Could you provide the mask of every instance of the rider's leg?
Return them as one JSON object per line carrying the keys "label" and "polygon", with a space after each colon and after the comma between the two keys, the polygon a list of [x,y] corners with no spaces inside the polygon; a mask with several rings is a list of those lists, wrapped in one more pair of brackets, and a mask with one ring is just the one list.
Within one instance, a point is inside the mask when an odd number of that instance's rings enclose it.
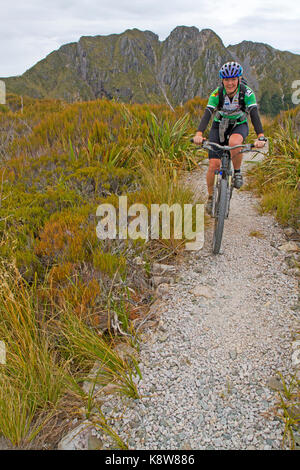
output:
{"label": "rider's leg", "polygon": [[[214,151],[210,150],[209,153],[209,165],[206,177],[208,193],[208,197],[212,197],[215,171],[220,169],[221,161],[219,156],[218,151]],[[209,137],[209,141],[220,144],[219,135],[219,125],[217,122],[213,122],[210,130]]]}
{"label": "rider's leg", "polygon": [[[239,145],[243,143],[244,139],[246,139],[247,136],[249,132],[249,128],[247,123],[243,123],[234,127],[231,134],[229,138],[229,146]],[[241,166],[243,155],[238,151],[242,150],[238,148],[231,151],[231,157],[234,169],[238,171],[241,167]]]}
{"label": "rider's leg", "polygon": [[219,158],[210,158],[209,161],[209,165],[206,177],[208,191],[208,195],[212,197],[213,191],[214,179],[215,171],[220,169],[220,166],[221,162]]}
{"label": "rider's leg", "polygon": [[[241,166],[243,155],[242,153],[239,153],[241,149],[242,148],[239,148],[231,150],[231,157],[234,169],[239,170]],[[243,140],[243,135],[234,133],[230,136],[229,141],[229,146],[241,145],[242,144],[244,139]]]}
{"label": "rider's leg", "polygon": [[[234,169],[234,188],[240,189],[243,184],[243,177],[240,170],[242,162],[243,155],[244,154],[240,153],[241,148],[231,150],[231,157]],[[249,132],[248,123],[243,123],[238,125],[233,129],[232,133],[229,138],[229,145],[232,146],[239,145],[243,144],[244,139],[246,138]]]}

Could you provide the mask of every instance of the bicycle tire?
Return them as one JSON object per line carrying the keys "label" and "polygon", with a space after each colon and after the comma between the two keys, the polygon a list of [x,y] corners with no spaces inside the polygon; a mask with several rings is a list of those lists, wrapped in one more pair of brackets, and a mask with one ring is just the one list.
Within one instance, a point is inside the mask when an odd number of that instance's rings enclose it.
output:
{"label": "bicycle tire", "polygon": [[213,239],[213,253],[218,254],[220,250],[221,246],[222,239],[224,227],[224,223],[226,215],[227,205],[227,194],[228,188],[227,179],[222,178],[220,181],[219,191],[218,198],[217,207],[214,230]]}
{"label": "bicycle tire", "polygon": [[226,214],[225,218],[228,219],[229,215],[230,208],[230,204],[232,196],[233,189],[233,185],[229,186],[231,187],[228,187],[227,197],[228,197],[227,201]]}

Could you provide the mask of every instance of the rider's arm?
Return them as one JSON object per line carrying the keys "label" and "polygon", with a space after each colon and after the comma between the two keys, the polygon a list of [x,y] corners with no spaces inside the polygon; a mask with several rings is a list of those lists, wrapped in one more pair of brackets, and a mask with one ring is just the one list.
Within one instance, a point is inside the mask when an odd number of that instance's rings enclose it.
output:
{"label": "rider's arm", "polygon": [[207,107],[206,108],[203,115],[199,125],[198,128],[198,132],[202,132],[203,133],[206,129],[212,115],[213,111],[213,110]]}
{"label": "rider's arm", "polygon": [[252,123],[255,131],[258,136],[263,136],[264,134],[263,127],[259,116],[256,98],[254,93],[252,89],[247,86],[246,85],[245,101],[246,107],[248,108],[251,120]]}
{"label": "rider's arm", "polygon": [[265,135],[264,134],[263,127],[259,116],[258,109],[256,105],[252,105],[254,106],[251,106],[249,111],[250,113],[251,122],[252,122],[254,129],[258,137]]}
{"label": "rider's arm", "polygon": [[214,110],[218,105],[219,101],[218,88],[209,96],[208,102],[198,128],[198,132],[199,132],[203,133],[206,129]]}

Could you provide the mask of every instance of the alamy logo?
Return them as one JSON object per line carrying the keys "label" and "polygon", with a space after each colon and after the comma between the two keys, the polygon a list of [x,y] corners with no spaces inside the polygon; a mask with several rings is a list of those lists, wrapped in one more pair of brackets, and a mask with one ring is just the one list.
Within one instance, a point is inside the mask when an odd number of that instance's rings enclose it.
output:
{"label": "alamy logo", "polygon": [[[146,205],[136,203],[127,208],[127,196],[119,196],[119,205],[118,218],[116,208],[111,204],[108,203],[99,205],[96,212],[97,217],[102,217],[98,223],[96,229],[98,239],[137,239],[141,238],[147,241],[150,239],[170,239],[172,235],[174,239],[195,240],[185,243],[185,250],[199,250],[203,247],[204,241],[204,204],[184,204],[183,210],[180,204],[175,203],[171,206],[164,204],[151,204],[150,218]],[[193,207],[195,207],[195,230],[193,230]]]}
{"label": "alamy logo", "polygon": [[0,104],[6,104],[6,90],[5,83],[4,81],[0,80]]}
{"label": "alamy logo", "polygon": [[0,341],[0,364],[6,364],[6,346],[4,342],[5,341]]}
{"label": "alamy logo", "polygon": [[292,102],[295,106],[296,105],[300,104],[300,80],[295,80],[294,82],[293,80],[292,87],[294,89],[296,89],[293,93],[291,97]]}

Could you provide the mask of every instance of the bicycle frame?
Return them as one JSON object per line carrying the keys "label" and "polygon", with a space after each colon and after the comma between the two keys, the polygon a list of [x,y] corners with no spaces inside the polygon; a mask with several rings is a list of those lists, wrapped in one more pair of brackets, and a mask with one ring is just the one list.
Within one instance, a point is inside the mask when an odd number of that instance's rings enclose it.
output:
{"label": "bicycle frame", "polygon": [[215,171],[214,186],[213,195],[212,216],[215,220],[215,224],[213,236],[213,253],[215,254],[219,253],[221,245],[224,226],[224,220],[228,218],[229,212],[230,202],[234,185],[233,184],[231,160],[231,155],[230,151],[237,148],[242,148],[238,153],[252,152],[255,147],[255,144],[243,144],[232,146],[222,145],[204,140],[202,145],[204,149],[214,151],[216,147],[222,151],[220,169]]}
{"label": "bicycle frame", "polygon": [[[215,171],[214,188],[217,184],[218,174],[220,174],[224,180],[228,178],[228,186],[230,189],[230,196],[228,202],[228,209],[226,214],[226,218],[228,218],[229,208],[229,202],[231,198],[233,189],[232,173],[231,156],[230,151],[237,148],[241,148],[240,153],[249,152],[254,148],[254,144],[243,144],[232,146],[222,145],[212,142],[206,141],[206,139],[203,143],[203,148],[210,150],[214,150],[213,146],[221,150],[222,150],[220,170]],[[215,217],[216,215],[213,207],[212,217]]]}

